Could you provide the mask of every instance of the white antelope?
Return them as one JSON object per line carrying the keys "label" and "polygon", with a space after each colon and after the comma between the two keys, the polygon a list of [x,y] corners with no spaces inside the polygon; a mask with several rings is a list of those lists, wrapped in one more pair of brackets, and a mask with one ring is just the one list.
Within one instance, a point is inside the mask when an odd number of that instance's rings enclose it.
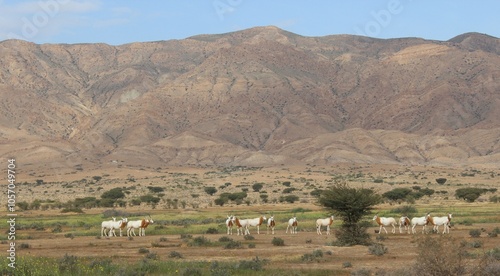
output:
{"label": "white antelope", "polygon": [[135,230],[135,229],[139,229],[139,236],[145,236],[145,228],[151,223],[153,223],[153,221],[150,216],[150,219],[144,219],[140,220],[128,221],[127,226],[127,236],[131,236],[132,233],[134,237],[135,235],[136,237]]}
{"label": "white antelope", "polygon": [[119,229],[119,235],[121,238],[122,234],[122,229],[126,227],[128,219],[126,218],[122,218],[122,219],[118,221],[114,221],[111,225],[109,233],[109,236],[114,236],[116,237],[115,229]]}
{"label": "white antelope", "polygon": [[444,227],[443,234],[448,233],[449,233],[450,224],[452,216],[453,215],[449,213],[448,216],[438,217],[431,217],[429,214],[428,220],[433,226],[433,230],[437,232],[439,232],[439,226],[443,225]]}
{"label": "white antelope", "polygon": [[271,229],[273,236],[275,233],[274,231],[275,227],[275,223],[274,216],[272,216],[268,219],[267,224],[267,234],[269,234],[269,229]]}
{"label": "white antelope", "polygon": [[131,236],[132,233],[134,237],[135,236],[136,236],[134,228],[135,229],[140,229],[140,228],[142,224],[143,220],[134,220],[132,221],[128,221],[127,226],[127,236]]}
{"label": "white antelope", "polygon": [[[139,229],[139,236],[145,236],[145,230],[148,226],[149,225],[154,223],[153,219],[150,216],[149,219],[145,219],[144,218],[143,223]],[[142,229],[142,233],[141,231]]]}
{"label": "white antelope", "polygon": [[287,234],[288,232],[289,227],[290,229],[291,234],[297,234],[297,229],[298,223],[296,217],[294,216],[293,218],[289,219],[286,231]]}
{"label": "white antelope", "polygon": [[232,235],[233,223],[233,216],[228,215],[226,220],[225,222],[227,229],[227,235]]}
{"label": "white antelope", "polygon": [[114,216],[113,218],[111,218],[114,220],[104,221],[101,224],[101,237],[104,236],[108,236],[108,233],[107,235],[106,230],[111,229],[113,221],[114,222],[116,222],[116,218]]}
{"label": "white antelope", "polygon": [[248,222],[246,227],[245,230],[245,234],[246,234],[250,235],[249,226],[256,226],[258,234],[260,234],[260,230],[259,229],[263,222],[267,219],[266,216],[260,216],[260,217],[252,219],[247,219]]}
{"label": "white antelope", "polygon": [[327,231],[326,234],[329,235],[330,235],[330,226],[332,225],[334,218],[333,214],[331,217],[323,219],[317,219],[316,224],[317,234],[322,235],[321,230],[321,226],[325,226],[327,227]]}
{"label": "white antelope", "polygon": [[233,223],[237,228],[237,235],[242,235],[246,234],[246,231],[244,232],[242,231],[247,230],[246,229],[248,225],[248,219],[241,219],[241,221],[238,217],[234,216],[233,217]]}
{"label": "white antelope", "polygon": [[374,221],[380,226],[378,234],[380,234],[383,228],[387,235],[387,233],[388,233],[385,227],[386,226],[393,226],[392,233],[395,233],[395,229],[396,221],[393,217],[380,217],[377,215],[376,214],[373,218]]}
{"label": "white antelope", "polygon": [[399,220],[399,232],[402,233],[402,227],[403,225],[408,234],[410,234],[410,226],[411,222],[409,218],[406,216],[402,216]]}
{"label": "white antelope", "polygon": [[428,217],[430,217],[430,215],[428,213],[426,216],[422,217],[415,217],[411,219],[412,233],[415,234],[416,232],[415,228],[418,224],[418,226],[423,226],[422,231],[422,233],[424,233],[426,228],[426,226],[428,223]]}

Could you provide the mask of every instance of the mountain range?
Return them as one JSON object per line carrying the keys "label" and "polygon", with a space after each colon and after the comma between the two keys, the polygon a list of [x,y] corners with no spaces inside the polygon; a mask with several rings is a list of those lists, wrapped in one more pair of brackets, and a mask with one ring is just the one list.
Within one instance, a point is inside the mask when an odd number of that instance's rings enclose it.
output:
{"label": "mountain range", "polygon": [[0,153],[32,168],[84,168],[93,166],[116,165],[159,167],[166,166],[269,166],[287,164],[381,163],[410,165],[477,166],[500,167],[500,39],[485,34],[466,33],[445,41],[410,38],[380,39],[349,35],[334,35],[319,37],[305,37],[271,26],[213,35],[199,35],[180,40],[131,43],[117,46],[102,44],[36,44],[19,40],[0,41]]}

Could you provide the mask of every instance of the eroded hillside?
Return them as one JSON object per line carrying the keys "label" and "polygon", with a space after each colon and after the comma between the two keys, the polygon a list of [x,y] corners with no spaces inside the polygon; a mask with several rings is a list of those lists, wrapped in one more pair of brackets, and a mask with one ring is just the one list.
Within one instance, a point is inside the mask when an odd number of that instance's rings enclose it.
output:
{"label": "eroded hillside", "polygon": [[452,166],[483,165],[497,167],[500,163],[500,42],[498,38],[474,33],[464,34],[447,41],[435,41],[413,38],[383,40],[356,36],[339,35],[322,37],[304,37],[272,27],[261,27],[226,34],[197,36],[181,40],[135,43],[118,46],[99,44],[35,44],[14,40],[0,42],[0,138],[2,155],[15,157],[27,166],[48,168],[98,166],[104,164],[123,164],[135,166],[240,165],[262,166],[280,164],[356,162],[448,165]]}

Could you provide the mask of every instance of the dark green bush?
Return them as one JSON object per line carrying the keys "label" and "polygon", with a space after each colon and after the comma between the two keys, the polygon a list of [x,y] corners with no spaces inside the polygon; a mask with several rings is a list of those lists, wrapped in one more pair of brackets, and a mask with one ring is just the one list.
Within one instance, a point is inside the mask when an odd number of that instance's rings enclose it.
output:
{"label": "dark green bush", "polygon": [[256,183],[252,185],[252,189],[256,192],[258,192],[263,188],[263,184],[261,183]]}
{"label": "dark green bush", "polygon": [[263,270],[263,266],[268,262],[265,260],[262,261],[257,257],[249,261],[243,260],[239,262],[238,268],[244,270],[259,271]]}
{"label": "dark green bush", "polygon": [[125,195],[122,188],[117,187],[103,193],[101,196],[102,199],[110,199],[115,200],[120,199],[125,197]]}
{"label": "dark green bush", "polygon": [[204,190],[206,193],[212,196],[213,195],[217,192],[217,189],[214,187],[205,187]]}
{"label": "dark green bush", "polygon": [[479,229],[473,229],[469,231],[469,234],[470,236],[475,238],[480,237],[481,233],[481,230]]}
{"label": "dark green bush", "polygon": [[149,186],[147,187],[150,192],[155,193],[160,193],[164,191],[164,188],[162,187]]}
{"label": "dark green bush", "polygon": [[212,228],[208,228],[206,232],[206,234],[217,234],[219,233],[218,229],[211,227]]}
{"label": "dark green bush", "polygon": [[151,204],[158,204],[161,199],[150,194],[148,194],[146,195],[140,196],[141,203],[142,202],[143,202]]}
{"label": "dark green bush", "polygon": [[319,197],[323,191],[324,190],[318,189],[314,189],[314,190],[310,192],[310,195],[315,197]]}
{"label": "dark green bush", "polygon": [[285,201],[289,203],[294,203],[294,202],[299,200],[299,197],[295,195],[289,195],[285,196],[281,196],[280,198],[280,202],[284,202]]}
{"label": "dark green bush", "polygon": [[224,245],[224,249],[235,249],[242,248],[242,245],[240,241],[236,241],[232,240],[228,242]]}
{"label": "dark green bush", "polygon": [[484,193],[488,191],[486,189],[476,188],[460,188],[455,191],[455,194],[456,198],[465,200],[468,202],[473,202],[478,198]]}
{"label": "dark green bush", "polygon": [[444,183],[448,180],[445,178],[439,178],[435,179],[437,183],[441,185],[446,184]]}
{"label": "dark green bush", "polygon": [[284,246],[285,244],[284,245],[284,240],[280,238],[276,237],[274,237],[272,241],[272,244],[275,246]]}
{"label": "dark green bush", "polygon": [[219,242],[229,242],[234,240],[226,236],[221,236],[223,237],[219,238]]}
{"label": "dark green bush", "polygon": [[228,198],[224,197],[220,197],[216,199],[215,198],[214,203],[217,205],[222,206],[228,202],[229,200]]}
{"label": "dark green bush", "polygon": [[396,188],[383,194],[381,195],[384,197],[391,200],[404,200],[406,197],[412,193],[412,190],[407,188]]}
{"label": "dark green bush", "polygon": [[251,235],[245,235],[244,238],[246,240],[255,240],[255,237]]}

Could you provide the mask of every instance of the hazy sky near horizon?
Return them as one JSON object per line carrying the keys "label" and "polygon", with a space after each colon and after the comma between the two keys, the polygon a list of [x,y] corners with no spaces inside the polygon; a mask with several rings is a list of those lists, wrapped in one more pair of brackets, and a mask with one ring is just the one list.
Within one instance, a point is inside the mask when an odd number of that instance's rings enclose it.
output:
{"label": "hazy sky near horizon", "polygon": [[15,38],[38,43],[104,43],[117,45],[135,42],[181,39],[200,34],[217,34],[231,32],[259,26],[267,26],[272,25],[303,36],[320,36],[340,34],[351,34],[382,38],[415,37],[439,40],[447,40],[457,35],[467,32],[477,32],[500,37],[500,0],[471,1],[461,0],[320,0],[315,1],[271,0],[125,0],[0,0],[0,40]]}

